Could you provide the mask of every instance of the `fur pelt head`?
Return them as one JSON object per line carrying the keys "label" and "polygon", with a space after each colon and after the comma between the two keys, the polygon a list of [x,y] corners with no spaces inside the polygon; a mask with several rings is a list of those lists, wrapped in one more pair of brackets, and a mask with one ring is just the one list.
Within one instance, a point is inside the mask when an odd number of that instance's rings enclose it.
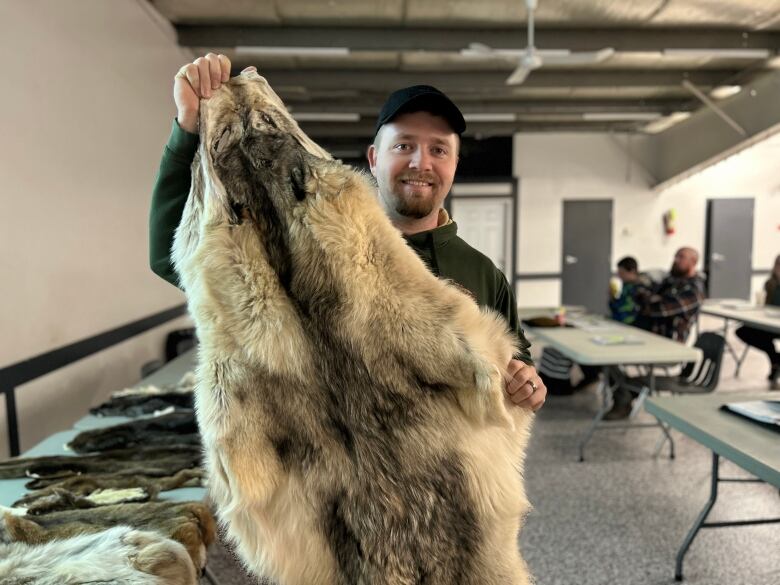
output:
{"label": "fur pelt head", "polygon": [[264,78],[251,71],[232,79],[201,105],[201,139],[203,146],[195,161],[197,186],[179,231],[179,239],[185,241],[174,249],[174,261],[180,265],[199,238],[202,228],[199,222],[239,224],[249,221],[263,243],[269,262],[282,280],[289,279],[289,228],[294,219],[296,208],[307,206],[307,198],[316,194],[310,191],[313,168],[332,157],[308,138],[289,114],[280,98],[275,94]]}
{"label": "fur pelt head", "polygon": [[197,585],[197,578],[195,568],[182,544],[152,532],[135,530],[127,526],[116,526],[95,534],[82,534],[41,544],[30,544],[22,543],[0,544],[0,583],[11,585],[83,585],[87,583],[121,583],[125,585]]}

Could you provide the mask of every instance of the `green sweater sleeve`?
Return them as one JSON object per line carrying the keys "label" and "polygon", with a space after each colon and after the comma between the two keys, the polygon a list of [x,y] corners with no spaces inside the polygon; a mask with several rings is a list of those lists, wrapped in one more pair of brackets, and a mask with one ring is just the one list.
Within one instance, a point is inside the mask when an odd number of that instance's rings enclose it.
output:
{"label": "green sweater sleeve", "polygon": [[495,310],[499,312],[506,317],[508,323],[511,331],[514,331],[518,339],[519,350],[514,357],[519,360],[533,367],[534,363],[530,353],[531,344],[527,339],[521,326],[517,311],[517,305],[514,292],[510,286],[505,276],[501,272],[496,269],[498,282],[497,285],[497,298],[494,306]]}
{"label": "green sweater sleeve", "polygon": [[199,137],[181,129],[174,119],[171,134],[165,147],[153,190],[149,220],[149,243],[150,265],[153,272],[175,286],[179,287],[178,279],[171,261],[171,249],[176,229],[180,222],[189,193],[191,181],[191,165],[197,149]]}

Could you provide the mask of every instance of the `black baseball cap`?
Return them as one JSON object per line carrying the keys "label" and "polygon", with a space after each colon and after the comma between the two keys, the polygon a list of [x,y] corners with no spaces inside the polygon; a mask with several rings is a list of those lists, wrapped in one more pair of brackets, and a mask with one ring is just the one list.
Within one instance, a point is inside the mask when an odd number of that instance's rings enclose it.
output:
{"label": "black baseball cap", "polygon": [[380,111],[375,128],[375,135],[382,126],[401,114],[425,111],[443,118],[448,122],[453,131],[460,136],[466,130],[466,123],[462,114],[456,105],[442,92],[434,87],[426,85],[416,85],[397,90],[390,95]]}

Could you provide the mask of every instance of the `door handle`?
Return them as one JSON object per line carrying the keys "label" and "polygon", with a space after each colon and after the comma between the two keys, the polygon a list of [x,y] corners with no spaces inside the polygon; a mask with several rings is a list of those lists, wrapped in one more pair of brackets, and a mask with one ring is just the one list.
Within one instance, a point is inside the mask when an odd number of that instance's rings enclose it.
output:
{"label": "door handle", "polygon": [[577,264],[576,263],[578,262],[578,258],[574,256],[566,254],[564,260],[567,265]]}
{"label": "door handle", "polygon": [[726,260],[725,256],[724,255],[719,253],[713,252],[711,255],[711,260],[715,262],[722,262]]}

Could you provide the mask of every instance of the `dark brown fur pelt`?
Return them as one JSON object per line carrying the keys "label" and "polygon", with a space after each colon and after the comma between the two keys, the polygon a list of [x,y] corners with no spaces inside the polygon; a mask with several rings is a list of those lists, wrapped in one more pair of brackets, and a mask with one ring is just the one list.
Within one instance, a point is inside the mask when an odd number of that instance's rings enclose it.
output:
{"label": "dark brown fur pelt", "polygon": [[[89,474],[55,480],[51,480],[48,486],[32,491],[14,503],[12,507],[23,507],[27,509],[27,513],[33,515],[78,507],[94,507],[102,504],[94,498],[88,499],[92,494],[140,488],[146,495],[142,501],[155,499],[160,492],[186,487],[202,487],[205,472],[200,468],[180,470],[172,476],[152,477],[136,474]],[[132,501],[138,501],[138,495],[132,496]]]}
{"label": "dark brown fur pelt", "polygon": [[189,410],[193,409],[193,392],[168,392],[151,395],[130,395],[113,397],[99,406],[91,408],[90,413],[97,416],[122,416],[133,417],[151,414],[171,408]]}
{"label": "dark brown fur pelt", "polygon": [[156,445],[201,445],[194,411],[178,411],[146,418],[141,418],[120,424],[81,432],[72,440],[68,443],[68,447],[77,453],[89,453]]}
{"label": "dark brown fur pelt", "polygon": [[171,476],[181,470],[200,466],[202,455],[201,448],[195,445],[173,446],[126,449],[79,456],[49,456],[29,458],[16,458],[0,462],[0,479],[31,477],[36,479],[27,485],[28,489],[37,489],[64,478],[90,473],[107,473],[138,474],[152,477],[159,476]]}

